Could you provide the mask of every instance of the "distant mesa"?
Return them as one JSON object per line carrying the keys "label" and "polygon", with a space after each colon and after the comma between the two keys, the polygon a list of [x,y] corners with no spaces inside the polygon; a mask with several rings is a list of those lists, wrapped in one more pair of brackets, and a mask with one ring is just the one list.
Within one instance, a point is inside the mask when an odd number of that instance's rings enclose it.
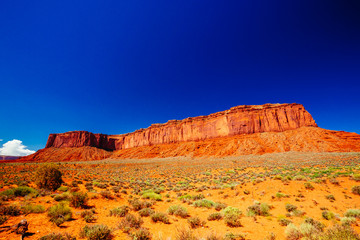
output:
{"label": "distant mesa", "polygon": [[0,160],[15,160],[21,157],[19,156],[12,156],[0,155]]}
{"label": "distant mesa", "polygon": [[171,120],[163,124],[154,124],[145,129],[141,129],[131,133],[116,135],[95,134],[85,131],[74,131],[57,134],[50,134],[45,148],[31,155],[21,158],[20,161],[68,161],[97,160],[107,158],[143,158],[183,156],[200,157],[212,156],[217,157],[292,151],[317,152],[337,152],[360,151],[360,134],[326,130],[319,128],[310,114],[301,104],[287,104],[244,105],[234,107],[228,110],[204,116],[193,117],[180,120]]}

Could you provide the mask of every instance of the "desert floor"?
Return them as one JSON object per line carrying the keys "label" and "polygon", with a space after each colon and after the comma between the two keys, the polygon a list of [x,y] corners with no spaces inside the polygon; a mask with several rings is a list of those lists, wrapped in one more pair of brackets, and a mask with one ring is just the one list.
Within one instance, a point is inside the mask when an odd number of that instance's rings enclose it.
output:
{"label": "desert floor", "polygon": [[[307,153],[290,152],[286,153],[244,156],[215,159],[208,158],[194,159],[181,157],[164,159],[111,159],[89,162],[69,162],[55,163],[63,174],[64,183],[60,189],[50,192],[41,190],[23,197],[6,197],[5,190],[22,186],[27,186],[38,189],[34,182],[34,173],[40,164],[36,163],[0,163],[0,206],[16,205],[21,211],[17,216],[6,216],[7,221],[0,226],[0,239],[19,239],[19,236],[6,229],[25,218],[29,223],[29,230],[24,239],[29,240],[36,239],[53,232],[66,232],[80,239],[79,233],[85,225],[104,224],[110,228],[115,239],[132,239],[131,235],[137,231],[135,228],[125,228],[121,226],[124,216],[110,216],[110,210],[125,205],[129,207],[129,213],[139,217],[139,212],[135,208],[135,199],[148,205],[153,211],[165,213],[168,217],[170,223],[154,222],[150,216],[140,217],[143,221],[141,227],[149,230],[153,239],[178,239],[179,232],[187,230],[197,237],[207,239],[211,234],[230,239],[286,239],[284,222],[291,222],[298,227],[309,217],[324,224],[325,230],[333,225],[344,223],[344,214],[349,209],[360,209],[360,196],[352,192],[352,187],[360,185],[360,153]],[[70,207],[73,217],[59,226],[49,221],[47,213],[48,208],[61,202],[68,206],[72,192],[86,193],[89,198],[85,207],[81,208]],[[209,214],[217,212],[223,215],[225,206],[237,208],[241,211],[239,218],[240,226],[233,227],[226,224],[224,219],[208,221]],[[168,208],[175,205],[180,205],[187,209],[188,215],[182,217],[169,214]],[[81,215],[82,211],[94,210],[94,219],[87,223]],[[249,207],[261,204],[267,208],[259,215],[249,211]],[[360,233],[360,219],[358,218],[350,224],[356,232]],[[28,209],[35,205],[43,205],[43,210],[35,213]],[[201,220],[198,226],[191,228],[189,223],[197,217]],[[288,211],[285,207],[288,203],[297,206],[296,210]],[[330,215],[329,219],[324,218],[324,210]]]}

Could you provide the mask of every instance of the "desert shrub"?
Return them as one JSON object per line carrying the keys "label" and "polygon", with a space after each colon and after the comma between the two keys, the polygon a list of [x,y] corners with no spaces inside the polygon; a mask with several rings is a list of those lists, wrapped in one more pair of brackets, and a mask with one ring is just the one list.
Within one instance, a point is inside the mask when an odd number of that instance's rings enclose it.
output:
{"label": "desert shrub", "polygon": [[35,173],[35,181],[36,185],[40,188],[51,190],[55,190],[59,188],[63,182],[62,178],[62,174],[56,166],[52,164],[45,164],[38,167]]}
{"label": "desert shrub", "polygon": [[8,219],[8,218],[9,217],[5,216],[0,215],[0,225],[4,224]]}
{"label": "desert shrub", "polygon": [[8,189],[0,193],[0,196],[5,196],[10,199],[11,199],[15,197],[25,197],[23,196],[31,195],[35,197],[38,196],[38,191],[30,187],[25,186],[21,186],[19,187]]}
{"label": "desert shrub", "polygon": [[145,217],[147,217],[154,213],[154,212],[155,211],[150,208],[144,208],[140,210],[138,211],[140,212],[138,212],[140,216]]}
{"label": "desert shrub", "polygon": [[347,225],[349,226],[356,223],[356,218],[354,217],[344,217],[340,219],[342,225]]}
{"label": "desert shrub", "polygon": [[227,204],[226,203],[216,202],[214,206],[215,210],[218,211],[219,211],[226,208],[227,206]]}
{"label": "desert shrub", "polygon": [[101,191],[100,193],[103,198],[109,199],[113,199],[114,198],[112,194],[109,190],[103,190],[105,191]]}
{"label": "desert shrub", "polygon": [[150,216],[152,221],[156,223],[157,222],[162,222],[166,224],[169,224],[170,222],[167,214],[160,212],[156,212],[154,213]]}
{"label": "desert shrub", "polygon": [[319,233],[318,229],[315,228],[312,224],[303,222],[305,223],[303,223],[301,224],[299,229],[302,235],[305,239],[316,239],[316,238]]}
{"label": "desert shrub", "polygon": [[242,225],[240,221],[240,215],[232,213],[224,215],[224,221],[227,226],[232,227],[241,227]]}
{"label": "desert shrub", "polygon": [[70,201],[70,206],[77,208],[83,208],[87,206],[88,196],[86,193],[76,192],[72,192],[69,199]]}
{"label": "desert shrub", "polygon": [[156,193],[152,190],[147,190],[149,191],[144,191],[142,194],[142,198],[147,199],[149,199],[157,201],[161,201],[162,198],[160,194]]}
{"label": "desert shrub", "polygon": [[279,192],[278,192],[275,194],[276,198],[280,199],[283,198],[288,198],[289,196],[289,195]]}
{"label": "desert shrub", "polygon": [[223,214],[216,212],[215,213],[211,213],[208,217],[207,219],[210,221],[220,220],[223,219]]}
{"label": "desert shrub", "polygon": [[360,236],[349,226],[339,225],[334,225],[334,226],[328,229],[325,233],[321,235],[319,239],[324,240],[360,240]]}
{"label": "desert shrub", "polygon": [[69,187],[65,186],[60,186],[57,190],[57,191],[64,192],[68,191]]}
{"label": "desert shrub", "polygon": [[194,228],[192,229],[197,228],[203,226],[204,224],[199,217],[195,216],[196,217],[191,217],[187,220],[191,228]]}
{"label": "desert shrub", "polygon": [[131,228],[135,228],[136,229],[140,228],[143,222],[142,218],[141,217],[137,217],[129,213],[120,221],[119,228],[123,230],[124,232],[128,232]]}
{"label": "desert shrub", "polygon": [[191,229],[187,228],[183,228],[185,227],[181,228],[177,228],[176,231],[176,235],[175,239],[178,240],[199,240],[199,238],[195,236]]}
{"label": "desert shrub", "polygon": [[186,208],[180,205],[173,205],[168,208],[168,213],[169,215],[173,215],[178,216],[184,218],[188,217],[188,212]]}
{"label": "desert shrub", "polygon": [[45,208],[41,205],[34,205],[30,204],[26,204],[22,206],[21,205],[21,210],[23,214],[37,213],[41,213],[45,212]]}
{"label": "desert shrub", "polygon": [[70,196],[69,193],[65,192],[61,194],[59,194],[54,196],[54,200],[59,202],[61,201],[65,201],[70,200]]}
{"label": "desert shrub", "polygon": [[119,207],[118,207],[111,210],[110,211],[110,216],[125,217],[128,212],[129,212],[130,208],[128,206],[124,205]]}
{"label": "desert shrub", "polygon": [[148,229],[143,228],[139,228],[139,229],[135,231],[135,232],[131,234],[132,238],[138,240],[150,240],[151,238],[151,234]]}
{"label": "desert shrub", "polygon": [[48,234],[39,238],[39,240],[76,240],[76,237],[74,237],[71,235],[67,233],[51,233],[49,234]]}
{"label": "desert shrub", "polygon": [[202,200],[198,200],[193,203],[194,206],[197,207],[211,208],[216,204],[213,201],[205,199],[200,199]]}
{"label": "desert shrub", "polygon": [[278,221],[281,226],[286,226],[290,224],[291,222],[292,224],[292,221],[284,217],[280,217],[279,216]]}
{"label": "desert shrub", "polygon": [[313,219],[314,218],[306,218],[304,222],[307,223],[308,223],[315,227],[318,231],[322,232],[324,230],[325,226],[324,224],[318,221]]}
{"label": "desert shrub", "polygon": [[270,206],[268,204],[264,203],[255,203],[247,208],[247,215],[250,216],[256,216],[254,215],[263,216],[268,216],[269,214]]}
{"label": "desert shrub", "polygon": [[106,225],[100,224],[102,225],[90,225],[92,226],[86,225],[85,228],[84,226],[80,232],[80,236],[81,238],[85,238],[89,240],[109,240],[113,238],[111,231]]}
{"label": "desert shrub", "polygon": [[326,198],[327,199],[331,201],[335,201],[335,197],[334,196],[330,194],[331,195],[327,195],[325,196]]}
{"label": "desert shrub", "polygon": [[348,209],[344,214],[345,217],[349,217],[360,218],[360,209]]}
{"label": "desert shrub", "polygon": [[286,203],[285,208],[287,212],[292,212],[297,210],[297,206],[291,204],[287,204]]}
{"label": "desert shrub", "polygon": [[285,230],[285,233],[286,239],[291,240],[297,240],[301,239],[303,235],[302,234],[300,231],[294,224],[290,223],[289,226],[288,224]]}
{"label": "desert shrub", "polygon": [[21,214],[21,210],[19,206],[15,205],[10,205],[8,206],[0,206],[0,215],[15,216],[17,216]]}
{"label": "desert shrub", "polygon": [[217,234],[213,232],[210,232],[206,237],[205,239],[208,240],[223,240],[223,238]]}
{"label": "desert shrub", "polygon": [[334,177],[330,177],[329,180],[329,182],[335,185],[339,185],[339,181]]}
{"label": "desert shrub", "polygon": [[226,233],[224,237],[224,240],[245,240],[245,238],[244,234],[235,234],[231,232],[227,233]]}
{"label": "desert shrub", "polygon": [[71,219],[72,215],[71,209],[63,204],[64,203],[60,203],[49,208],[48,212],[48,216],[50,219],[50,221],[54,223],[58,226]]}
{"label": "desert shrub", "polygon": [[230,215],[235,215],[240,216],[242,214],[241,210],[238,210],[240,209],[233,207],[229,206],[227,207],[221,212],[225,215],[223,216]]}
{"label": "desert shrub", "polygon": [[138,211],[144,208],[148,208],[152,206],[155,203],[151,201],[141,201],[138,199],[134,199],[132,200],[128,200],[129,204],[132,206],[133,210]]}
{"label": "desert shrub", "polygon": [[307,182],[305,184],[304,182],[305,189],[312,190],[314,189],[314,187],[311,183]]}
{"label": "desert shrub", "polygon": [[81,212],[81,217],[84,219],[86,223],[90,223],[94,221],[95,221],[94,210],[85,210]]}
{"label": "desert shrub", "polygon": [[352,177],[352,179],[358,182],[359,180],[360,182],[360,174],[354,174]]}
{"label": "desert shrub", "polygon": [[352,193],[357,194],[355,195],[360,195],[360,186],[353,186],[352,189]]}
{"label": "desert shrub", "polygon": [[334,218],[335,216],[335,214],[330,211],[323,211],[322,213],[322,217],[327,220],[330,220]]}

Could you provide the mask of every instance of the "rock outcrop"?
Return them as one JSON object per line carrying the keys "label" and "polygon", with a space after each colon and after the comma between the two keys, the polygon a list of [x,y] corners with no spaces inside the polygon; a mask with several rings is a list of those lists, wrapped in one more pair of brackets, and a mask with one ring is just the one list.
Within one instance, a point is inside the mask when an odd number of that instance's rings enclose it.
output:
{"label": "rock outcrop", "polygon": [[55,147],[55,148],[78,147],[90,146],[110,151],[115,150],[115,139],[110,138],[104,134],[94,134],[90,132],[84,131],[73,131],[59,134],[50,134],[45,148]]}
{"label": "rock outcrop", "polygon": [[318,127],[309,113],[299,104],[266,104],[257,106],[238,106],[225,111],[203,116],[189,118],[182,120],[172,120],[164,124],[153,124],[148,128],[138,130],[132,133],[117,135],[94,134],[86,131],[76,131],[58,134],[50,134],[46,147],[31,155],[15,160],[16,161],[81,161],[98,160],[108,158],[144,158],[185,156],[192,157],[218,157],[285,152],[291,151],[302,152],[348,152],[355,151],[360,152],[360,134],[326,130]]}
{"label": "rock outcrop", "polygon": [[73,147],[90,146],[111,151],[136,147],[143,146],[194,141],[244,134],[249,134],[265,132],[281,132],[306,126],[317,127],[316,123],[312,117],[301,104],[267,104],[263,105],[246,105],[234,107],[228,110],[204,116],[189,118],[182,120],[171,120],[164,124],[153,124],[148,128],[138,130],[132,133],[117,135],[94,134],[86,131],[76,131],[59,134],[50,134],[46,148],[53,147]]}

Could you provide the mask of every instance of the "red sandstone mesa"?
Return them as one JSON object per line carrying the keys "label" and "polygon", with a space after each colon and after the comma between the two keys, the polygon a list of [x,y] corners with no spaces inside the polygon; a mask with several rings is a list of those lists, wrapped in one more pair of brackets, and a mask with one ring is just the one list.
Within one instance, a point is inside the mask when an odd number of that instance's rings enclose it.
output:
{"label": "red sandstone mesa", "polygon": [[154,124],[147,128],[138,130],[132,133],[117,135],[94,134],[86,131],[75,131],[58,134],[50,134],[46,147],[31,155],[19,159],[19,161],[63,161],[96,160],[108,158],[142,158],[188,156],[197,157],[211,156],[218,157],[293,151],[304,152],[339,152],[360,151],[360,134],[326,130],[318,127],[311,115],[306,111],[302,104],[293,104],[272,104],[244,106],[237,106],[225,111],[203,116],[188,118],[181,120],[171,120],[164,124]]}
{"label": "red sandstone mesa", "polygon": [[282,132],[288,130],[296,129],[304,126],[311,127],[318,127],[312,117],[304,108],[301,104],[267,104],[256,106],[238,106],[225,111],[216,113],[206,116],[202,116],[180,120],[171,120],[164,124],[153,124],[148,128],[138,130],[132,133],[117,135],[111,135],[95,134],[84,131],[77,131],[58,134],[50,134],[46,147],[72,147],[91,146],[107,150],[117,150],[135,147],[170,143],[174,143],[203,140],[213,138],[264,132]]}

